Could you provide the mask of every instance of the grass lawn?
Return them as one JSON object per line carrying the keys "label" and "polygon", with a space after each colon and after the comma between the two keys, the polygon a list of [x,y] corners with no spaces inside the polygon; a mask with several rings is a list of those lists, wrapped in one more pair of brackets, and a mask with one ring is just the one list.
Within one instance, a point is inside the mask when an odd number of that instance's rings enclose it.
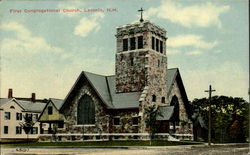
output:
{"label": "grass lawn", "polygon": [[[151,141],[94,141],[92,142],[42,142],[18,143],[11,143],[1,144],[4,146],[43,146],[54,147],[52,146],[61,147],[79,147],[83,146],[102,147],[122,146],[150,146],[150,142]],[[185,145],[191,145],[198,144],[202,144],[204,143],[189,141],[172,142],[166,141],[152,141],[152,145],[151,146],[166,146]]]}

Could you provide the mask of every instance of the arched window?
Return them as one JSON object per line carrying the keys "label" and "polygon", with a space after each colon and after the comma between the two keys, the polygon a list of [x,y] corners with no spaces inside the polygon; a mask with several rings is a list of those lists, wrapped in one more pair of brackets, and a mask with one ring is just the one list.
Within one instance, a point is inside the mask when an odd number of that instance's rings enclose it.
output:
{"label": "arched window", "polygon": [[15,109],[15,107],[14,106],[10,106],[10,109]]}
{"label": "arched window", "polygon": [[173,96],[170,103],[170,106],[174,106],[174,113],[175,121],[179,121],[179,102],[177,96]]}
{"label": "arched window", "polygon": [[156,102],[156,96],[154,95],[152,95],[152,102]]}
{"label": "arched window", "polygon": [[82,96],[78,102],[77,113],[77,124],[95,124],[95,106],[93,101],[91,97],[87,95],[83,95],[85,96]]}

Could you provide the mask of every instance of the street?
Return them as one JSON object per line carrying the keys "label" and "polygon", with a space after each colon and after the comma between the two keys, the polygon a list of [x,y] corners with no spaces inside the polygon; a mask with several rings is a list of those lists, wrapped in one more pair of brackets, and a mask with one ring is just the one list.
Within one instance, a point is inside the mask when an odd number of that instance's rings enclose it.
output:
{"label": "street", "polygon": [[183,155],[181,154],[188,155],[247,155],[249,151],[249,148],[247,144],[245,145],[223,145],[219,146],[217,145],[210,148],[207,146],[177,146],[155,147],[123,147],[101,148],[86,147],[80,148],[53,148],[45,147],[33,148],[35,147],[29,148],[4,147],[2,145],[1,150],[1,155],[46,155],[50,154],[65,155],[82,155],[80,154],[87,155],[85,154],[92,155],[128,155],[126,154],[133,155],[161,155],[165,154],[170,155]]}

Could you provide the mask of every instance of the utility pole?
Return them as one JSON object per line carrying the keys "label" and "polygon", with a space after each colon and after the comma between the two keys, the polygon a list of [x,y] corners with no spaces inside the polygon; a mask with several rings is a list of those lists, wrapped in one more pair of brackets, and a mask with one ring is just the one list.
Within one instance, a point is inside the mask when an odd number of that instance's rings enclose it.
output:
{"label": "utility pole", "polygon": [[212,90],[212,86],[210,84],[209,86],[209,90],[205,90],[205,92],[209,92],[209,122],[208,137],[208,144],[210,147],[211,143],[211,96],[213,91],[214,91],[216,90]]}

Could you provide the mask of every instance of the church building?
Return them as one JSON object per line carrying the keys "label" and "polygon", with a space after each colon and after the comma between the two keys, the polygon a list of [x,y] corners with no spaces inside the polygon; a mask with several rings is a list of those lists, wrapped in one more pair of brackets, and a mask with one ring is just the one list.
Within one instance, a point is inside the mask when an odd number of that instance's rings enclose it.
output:
{"label": "church building", "polygon": [[[166,44],[167,38],[167,32],[162,28],[148,21],[142,19],[138,22],[117,27],[116,44],[115,75],[107,76],[91,73],[84,71],[80,74],[78,78],[66,97],[63,102],[57,104],[48,103],[39,118],[40,123],[47,123],[50,127],[49,132],[40,135],[40,141],[47,141],[52,139],[59,141],[77,141],[100,140],[106,140],[139,139],[144,140],[149,138],[149,130],[145,122],[148,116],[145,112],[145,108],[155,105],[157,111],[161,113],[156,119],[159,123],[156,135],[157,139],[186,139],[193,140],[193,126],[191,120],[188,97],[187,97],[184,85],[178,68],[168,68]],[[41,129],[44,126],[40,125]],[[59,117],[52,117],[56,115]]]}

